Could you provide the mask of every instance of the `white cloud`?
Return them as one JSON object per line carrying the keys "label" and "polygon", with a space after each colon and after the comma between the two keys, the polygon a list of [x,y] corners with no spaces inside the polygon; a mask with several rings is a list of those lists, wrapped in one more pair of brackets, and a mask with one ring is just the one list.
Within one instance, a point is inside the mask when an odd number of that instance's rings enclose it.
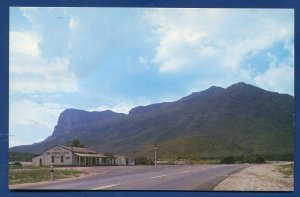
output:
{"label": "white cloud", "polygon": [[98,107],[87,110],[90,111],[101,111],[110,110],[116,112],[128,114],[128,113],[132,108],[136,106],[136,105],[130,102],[126,101],[119,103],[115,105],[108,106],[106,105],[102,105]]}
{"label": "white cloud", "polygon": [[291,41],[292,40],[289,40],[284,43],[284,49],[288,51],[290,55],[287,56],[283,58],[279,58],[275,55],[269,52],[267,56],[270,62],[267,69],[263,72],[261,72],[254,77],[254,83],[259,86],[265,89],[282,93],[287,93],[291,95],[294,95],[294,46]]}
{"label": "white cloud", "polygon": [[265,72],[260,74],[255,77],[255,82],[258,86],[271,91],[274,91],[282,93],[289,93],[290,95],[294,95],[294,67],[290,66],[284,62],[277,62],[276,60],[271,63],[269,67]]}
{"label": "white cloud", "polygon": [[[173,72],[179,71],[184,68],[192,66],[188,64],[188,58],[194,55],[192,50],[198,50],[198,45],[201,40],[205,39],[207,33],[199,32],[197,28],[196,29],[191,27],[183,28],[179,27],[179,29],[175,28],[160,30],[159,31],[161,35],[161,39],[159,44],[156,50],[156,55],[154,61],[160,64],[160,72]],[[190,53],[192,54],[187,54]]]}
{"label": "white cloud", "polygon": [[[270,47],[279,41],[284,41],[293,36],[293,27],[291,21],[286,21],[278,20],[278,17],[274,18],[274,13],[269,10],[251,12],[254,10],[228,9],[154,9],[146,13],[146,18],[150,20],[155,28],[154,32],[159,38],[159,44],[156,50],[156,55],[154,60],[160,64],[160,71],[165,72],[181,71],[192,62],[200,62],[197,66],[201,65],[202,59],[209,57],[216,59],[220,66],[231,69],[239,69],[242,62],[247,54],[255,52]],[[195,51],[198,51],[198,56],[195,56]]]}
{"label": "white cloud", "polygon": [[[189,64],[191,59],[201,61],[202,56],[195,57],[194,51],[198,51],[205,56],[208,54],[218,59],[219,64],[227,68],[234,69],[238,69],[246,54],[267,48],[279,41],[285,40],[293,35],[293,29],[290,22],[281,23],[272,18],[274,15],[263,15],[257,12],[253,14],[245,9],[243,13],[239,10],[229,9],[219,9],[193,10],[187,9],[167,10],[161,10],[148,12],[147,16],[156,27],[156,34],[160,36],[160,43],[156,51],[155,60],[160,63],[160,70],[164,72],[169,71],[179,71],[183,69]],[[248,21],[249,17],[254,17],[256,21]]]}
{"label": "white cloud", "polygon": [[[90,111],[101,111],[110,110],[115,112],[128,114],[129,111],[133,108],[139,106],[144,106],[149,104],[152,103],[154,103],[149,100],[144,98],[141,98],[137,100],[139,101],[133,102],[128,101],[124,101],[111,105],[101,105],[95,108],[91,108],[87,110]],[[163,101],[165,101],[164,99]]]}
{"label": "white cloud", "polygon": [[13,135],[10,135],[9,138],[9,147],[17,146],[27,144],[29,143],[25,141],[21,139],[20,139],[17,137]]}
{"label": "white cloud", "polygon": [[9,50],[10,48],[10,53],[12,52],[16,54],[20,54],[23,55],[37,57],[39,54],[40,56],[40,51],[38,45],[41,39],[39,35],[38,35],[33,32],[21,32],[11,31],[10,34],[9,39],[10,37],[10,45]]}
{"label": "white cloud", "polygon": [[[249,65],[249,59],[264,50],[267,50],[279,43],[284,43],[284,49],[290,53],[288,58],[293,59],[293,34],[294,30],[292,18],[293,14],[292,10],[278,10],[232,9],[154,9],[146,11],[145,18],[151,22],[154,28],[153,33],[159,40],[153,61],[158,64],[159,71],[163,74],[171,73],[194,72],[202,73],[202,77],[195,84],[200,84],[190,89],[196,89],[212,82],[212,85],[220,84],[225,87],[231,83],[242,81],[259,84],[271,84],[271,77],[276,82],[275,74],[279,69],[287,73],[290,78],[293,71],[293,63],[289,64],[289,67],[277,67],[271,69],[264,74],[259,76],[254,75],[258,72],[253,72],[253,67],[260,71],[259,66],[268,66],[266,65]],[[293,87],[293,80],[287,78],[285,83]],[[281,86],[272,87],[273,90],[282,90]],[[264,87],[271,88],[271,85],[265,85]]]}
{"label": "white cloud", "polygon": [[289,94],[293,95],[294,94],[293,90],[293,86],[291,86],[290,82],[294,77],[294,70],[292,67],[288,66],[283,66],[281,67],[272,67],[270,68],[264,73],[255,77],[255,81],[257,85],[263,88],[270,90],[277,91],[283,93],[284,93],[288,90],[289,90]]}
{"label": "white cloud", "polygon": [[57,123],[59,115],[63,110],[67,108],[72,108],[68,105],[63,105],[55,103],[38,103],[28,100],[24,100],[18,101],[13,101],[10,103],[9,114],[9,131],[11,136],[10,139],[10,146],[14,146],[24,144],[28,144],[41,141],[39,139],[44,139],[50,135],[53,131],[54,127]]}
{"label": "white cloud", "polygon": [[19,8],[22,13],[22,15],[24,15],[27,19],[28,17],[28,19],[32,24],[34,20],[34,17],[32,17],[31,13],[35,13],[39,12],[39,9],[41,8],[35,7],[19,7]]}
{"label": "white cloud", "polygon": [[9,67],[10,77],[10,91],[13,93],[20,92],[25,93],[29,93],[44,92],[48,93],[59,92],[72,92],[77,91],[76,77],[74,73],[70,72],[69,67],[69,61],[67,57],[63,57],[59,59],[47,59],[41,55],[41,51],[39,47],[39,43],[42,38],[35,33],[29,32],[22,32],[10,31],[10,63]]}
{"label": "white cloud", "polygon": [[147,68],[148,68],[148,59],[145,57],[139,57],[138,60],[138,62]]}
{"label": "white cloud", "polygon": [[71,18],[69,22],[69,27],[72,31],[73,30],[77,27],[77,23],[75,19],[73,18]]}

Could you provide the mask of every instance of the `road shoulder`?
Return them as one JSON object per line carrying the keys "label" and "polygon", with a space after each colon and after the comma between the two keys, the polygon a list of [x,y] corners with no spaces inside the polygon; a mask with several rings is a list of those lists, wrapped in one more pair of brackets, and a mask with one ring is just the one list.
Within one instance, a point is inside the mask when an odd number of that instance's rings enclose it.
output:
{"label": "road shoulder", "polygon": [[283,174],[279,171],[278,167],[285,163],[270,163],[268,164],[257,164],[242,170],[230,176],[218,184],[213,190],[216,191],[294,191],[294,175],[288,176]]}

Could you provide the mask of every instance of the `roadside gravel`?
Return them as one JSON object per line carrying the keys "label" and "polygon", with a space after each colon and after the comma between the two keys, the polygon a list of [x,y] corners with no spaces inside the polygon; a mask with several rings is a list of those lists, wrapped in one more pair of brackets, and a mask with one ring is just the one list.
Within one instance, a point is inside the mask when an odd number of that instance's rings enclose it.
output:
{"label": "roadside gravel", "polygon": [[271,163],[267,164],[258,164],[245,169],[230,176],[217,185],[213,190],[218,191],[294,191],[294,175],[288,176],[281,173],[278,168],[281,164],[282,165],[286,163]]}

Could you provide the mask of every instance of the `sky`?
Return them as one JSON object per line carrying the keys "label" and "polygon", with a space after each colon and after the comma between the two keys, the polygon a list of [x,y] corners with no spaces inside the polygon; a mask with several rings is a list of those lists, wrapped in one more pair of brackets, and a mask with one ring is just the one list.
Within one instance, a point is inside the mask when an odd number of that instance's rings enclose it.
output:
{"label": "sky", "polygon": [[73,108],[91,111],[111,110],[117,112],[128,113],[131,108],[142,105],[176,100],[193,92],[201,91],[213,86],[227,87],[241,81],[271,91],[294,95],[294,10],[290,9],[197,9],[191,8],[181,9],[167,8],[163,9],[153,8],[82,8],[10,7],[9,47],[9,147],[39,142],[51,135],[61,112],[66,109]]}

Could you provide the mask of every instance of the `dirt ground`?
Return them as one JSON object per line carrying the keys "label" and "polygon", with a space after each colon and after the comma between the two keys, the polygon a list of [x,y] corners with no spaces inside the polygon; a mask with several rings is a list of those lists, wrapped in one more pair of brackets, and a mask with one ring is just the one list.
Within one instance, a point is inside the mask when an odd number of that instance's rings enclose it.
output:
{"label": "dirt ground", "polygon": [[230,176],[217,185],[214,189],[216,191],[294,191],[294,176],[288,176],[283,174],[278,170],[278,166],[285,164],[286,163],[271,163],[267,164],[258,164],[245,169]]}

